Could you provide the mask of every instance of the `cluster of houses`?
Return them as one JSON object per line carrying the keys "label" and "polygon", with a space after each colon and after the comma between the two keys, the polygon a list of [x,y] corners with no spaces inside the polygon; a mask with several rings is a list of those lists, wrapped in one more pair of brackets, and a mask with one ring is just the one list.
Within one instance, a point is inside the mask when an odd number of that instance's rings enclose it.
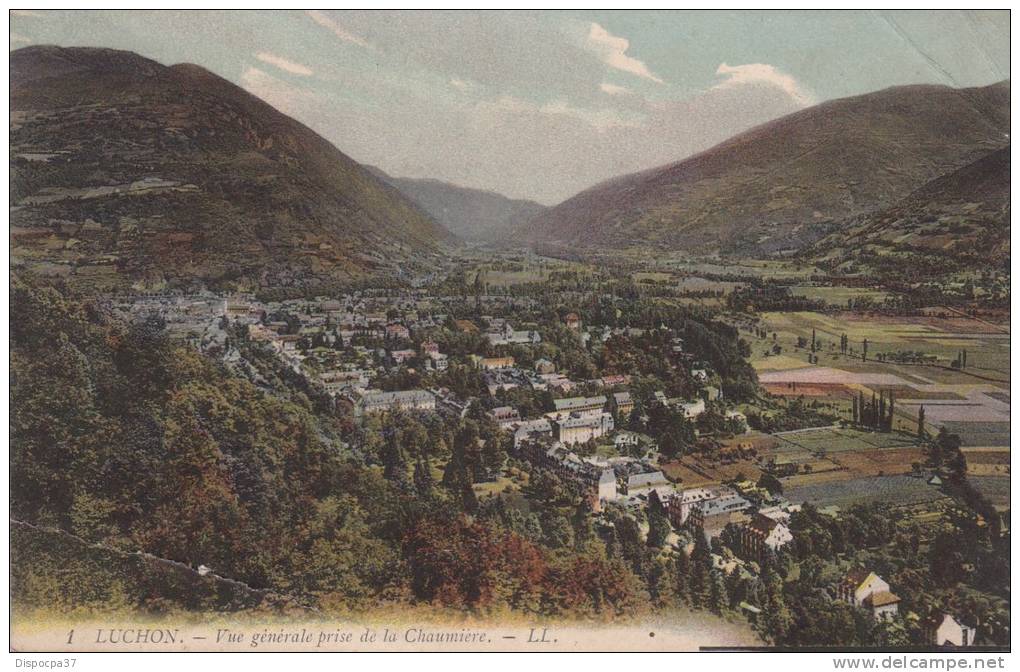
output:
{"label": "cluster of houses", "polygon": [[[226,345],[225,324],[246,324],[249,338],[268,344],[287,366],[352,410],[356,417],[398,410],[431,411],[440,408],[464,406],[471,400],[454,400],[439,390],[411,389],[389,392],[371,388],[375,378],[413,366],[440,373],[450,367],[450,358],[430,336],[430,331],[447,324],[447,314],[432,312],[438,301],[420,289],[394,296],[386,292],[367,290],[333,299],[328,297],[261,302],[249,295],[218,296],[135,296],[129,306],[136,312],[157,311],[169,322],[198,329],[203,343]],[[556,399],[556,409],[532,424],[514,427],[514,431],[546,432],[565,445],[584,443],[614,432],[616,418],[628,418],[635,405],[628,391],[613,391],[603,396]],[[615,375],[579,382],[557,371],[554,362],[540,357],[528,368],[520,367],[512,356],[468,356],[467,362],[480,370],[489,396],[518,388],[567,394],[583,384],[618,390],[629,382],[629,376]],[[481,316],[486,328],[484,335],[491,345],[535,345],[542,342],[541,334],[533,329],[516,329],[507,319]],[[639,335],[644,330],[585,327],[576,312],[564,317],[564,325],[586,341],[595,338],[606,340],[616,334]],[[661,392],[656,396],[660,403],[682,409],[687,417],[694,418],[705,410],[705,400],[668,399]],[[496,420],[504,426],[523,421],[511,409]],[[453,320],[455,330],[480,332],[473,321]],[[710,399],[719,392],[708,387]]]}

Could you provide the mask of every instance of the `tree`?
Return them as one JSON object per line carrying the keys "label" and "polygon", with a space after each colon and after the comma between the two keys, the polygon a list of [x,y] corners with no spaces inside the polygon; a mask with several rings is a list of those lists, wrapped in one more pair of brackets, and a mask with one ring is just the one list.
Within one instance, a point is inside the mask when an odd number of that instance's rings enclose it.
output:
{"label": "tree", "polygon": [[746,581],[741,577],[739,568],[734,566],[731,570],[725,577],[725,590],[728,601],[728,605],[730,609],[737,609],[741,601],[746,601],[748,597]]}
{"label": "tree", "polygon": [[888,397],[888,416],[886,422],[886,431],[892,431],[893,429],[895,409],[894,394],[890,389]]}
{"label": "tree", "polygon": [[418,599],[456,608],[482,608],[504,600],[510,606],[524,607],[535,602],[549,571],[540,551],[532,544],[514,534],[500,531],[488,525],[459,518],[452,520],[429,518],[420,521],[408,531],[403,540],[403,552],[409,566],[412,591]]}
{"label": "tree", "polygon": [[434,483],[430,467],[424,458],[419,458],[415,465],[414,475],[413,479],[416,492],[419,498],[425,500],[431,498],[434,493]]}
{"label": "tree", "polygon": [[689,588],[688,592],[691,604],[696,607],[708,607],[710,602],[712,562],[710,549],[703,532],[697,531],[695,535],[695,545],[690,557]]}
{"label": "tree", "polygon": [[572,547],[574,543],[574,539],[573,530],[569,521],[555,510],[546,510],[541,514],[540,519],[543,532],[542,538],[544,545],[554,549],[567,548]]}
{"label": "tree", "polygon": [[639,401],[635,400],[633,408],[628,418],[627,425],[628,430],[640,432],[644,430],[643,419],[643,411]]}
{"label": "tree", "polygon": [[672,531],[671,525],[664,509],[655,491],[652,491],[648,502],[647,515],[649,527],[647,538],[647,544],[652,547],[661,548],[665,543],[668,536]]}
{"label": "tree", "polygon": [[718,615],[726,608],[728,600],[726,590],[725,578],[722,572],[712,569],[710,571],[708,609]]}
{"label": "tree", "polygon": [[676,583],[674,592],[676,599],[679,603],[689,603],[690,599],[689,585],[690,581],[690,560],[685,550],[681,548],[680,552],[676,554],[675,565]]}
{"label": "tree", "polygon": [[783,487],[781,481],[775,476],[767,472],[763,472],[757,484],[758,487],[768,490],[771,495],[781,495],[783,492]]}
{"label": "tree", "polygon": [[400,434],[396,427],[391,426],[386,430],[381,457],[384,468],[384,477],[391,481],[396,480],[401,481],[406,479],[406,474],[407,466],[405,457],[400,445]]}

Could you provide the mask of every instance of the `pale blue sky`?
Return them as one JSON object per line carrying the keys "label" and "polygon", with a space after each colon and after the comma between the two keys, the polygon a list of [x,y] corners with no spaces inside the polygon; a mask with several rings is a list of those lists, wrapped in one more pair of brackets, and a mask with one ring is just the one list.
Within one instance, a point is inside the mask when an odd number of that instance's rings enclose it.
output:
{"label": "pale blue sky", "polygon": [[11,12],[11,49],[36,43],[128,49],[167,64],[193,61],[240,85],[314,128],[351,156],[401,176],[432,177],[552,204],[608,177],[681,159],[751,126],[817,102],[903,84],[986,85],[1009,77],[1009,12],[444,12],[211,12],[47,11]]}

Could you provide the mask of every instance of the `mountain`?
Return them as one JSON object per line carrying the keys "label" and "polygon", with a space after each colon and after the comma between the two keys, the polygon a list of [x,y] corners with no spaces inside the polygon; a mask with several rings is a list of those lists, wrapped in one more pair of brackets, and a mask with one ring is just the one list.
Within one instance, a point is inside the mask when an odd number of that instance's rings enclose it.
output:
{"label": "mountain", "polygon": [[1008,144],[1010,86],[1008,81],[982,88],[960,89],[925,85],[897,87],[869,94],[826,102],[761,125],[699,154],[673,164],[609,180],[568,199],[520,228],[516,233],[534,243],[571,248],[607,249],[648,248],[702,252],[759,253],[798,248],[821,237],[838,222],[888,207],[930,181],[962,167]]}
{"label": "mountain", "polygon": [[97,286],[120,286],[127,282],[153,286],[200,280],[214,284],[268,282],[299,285],[317,278],[350,278],[434,250],[452,236],[407,199],[307,127],[213,73],[191,64],[166,66],[130,52],[105,49],[27,47],[10,53],[12,263],[40,275],[67,277]]}
{"label": "mountain", "polygon": [[521,226],[546,210],[547,206],[529,200],[509,198],[498,193],[463,187],[432,179],[397,178],[389,175],[380,169],[372,167],[371,171],[379,177],[396,188],[451,232],[466,240],[479,241],[492,241]]}
{"label": "mountain", "polygon": [[939,274],[959,268],[989,268],[1008,264],[1010,252],[1010,149],[1008,145],[957,170],[929,182],[892,206],[847,223],[802,252],[822,264],[843,271],[881,270],[886,273],[895,273],[897,269],[915,276]]}

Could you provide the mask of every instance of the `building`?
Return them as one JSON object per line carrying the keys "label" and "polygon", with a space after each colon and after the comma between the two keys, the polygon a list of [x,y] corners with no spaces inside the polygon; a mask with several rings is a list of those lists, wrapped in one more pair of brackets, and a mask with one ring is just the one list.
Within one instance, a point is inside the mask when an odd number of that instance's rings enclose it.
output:
{"label": "building", "polygon": [[326,391],[334,397],[347,388],[363,389],[368,387],[370,375],[368,371],[362,370],[352,370],[348,371],[331,371],[322,373],[319,378]]}
{"label": "building", "polygon": [[534,364],[534,370],[539,374],[551,374],[555,372],[555,364],[549,360],[544,358],[539,358]]}
{"label": "building", "polygon": [[855,568],[848,573],[836,587],[836,598],[855,606],[859,606],[870,610],[876,620],[882,620],[890,618],[897,613],[899,600],[898,596],[891,592],[889,584],[876,574],[862,568]]}
{"label": "building", "polygon": [[679,528],[685,526],[692,510],[699,502],[716,497],[721,496],[721,486],[715,487],[689,488],[685,490],[678,496],[670,499],[666,504],[667,514],[674,527]]}
{"label": "building", "polygon": [[531,385],[533,389],[541,391],[549,389],[559,390],[563,392],[569,392],[575,387],[575,383],[566,376],[559,373],[539,374]]}
{"label": "building", "polygon": [[580,316],[577,313],[571,312],[564,318],[564,322],[566,326],[570,329],[575,331],[579,331],[582,325]]}
{"label": "building", "polygon": [[385,337],[388,339],[401,339],[405,340],[410,339],[410,332],[408,328],[401,324],[388,324],[385,329]]}
{"label": "building", "polygon": [[577,397],[558,399],[553,400],[556,414],[572,414],[576,413],[582,416],[594,416],[601,415],[606,405],[606,397],[602,395],[592,397]]}
{"label": "building", "polygon": [[526,374],[519,369],[515,368],[493,368],[483,372],[482,376],[487,389],[490,395],[494,396],[501,390],[509,390],[528,386],[530,382]]}
{"label": "building", "polygon": [[[751,504],[730,487],[720,485],[686,489],[677,497],[671,499],[666,505],[667,513],[673,525],[678,528],[688,525],[704,527],[707,518],[708,523],[717,522],[715,518],[725,515],[728,519],[730,514],[746,510]],[[692,522],[691,517],[697,512],[698,519]]]}
{"label": "building", "polygon": [[492,345],[523,344],[536,344],[541,342],[541,338],[537,331],[525,330],[522,331],[514,330],[510,323],[505,323],[502,328],[485,334]]}
{"label": "building", "polygon": [[614,437],[614,445],[618,450],[622,449],[626,449],[630,447],[639,445],[640,439],[636,433],[627,431],[619,431]]}
{"label": "building", "polygon": [[700,531],[709,539],[719,536],[727,524],[747,522],[747,517],[743,512],[751,507],[751,503],[730,488],[724,488],[724,492],[719,496],[699,502],[696,506],[691,508],[687,521],[688,527]]}
{"label": "building", "polygon": [[598,497],[600,501],[615,501],[618,497],[618,486],[615,472],[611,469],[604,469],[601,474],[598,484]]}
{"label": "building", "polygon": [[624,392],[618,392],[611,395],[610,400],[611,408],[619,418],[628,418],[634,409],[634,402],[630,392],[626,391]]}
{"label": "building", "polygon": [[355,417],[398,410],[420,410],[431,411],[436,409],[436,398],[431,392],[424,390],[407,390],[405,391],[386,392],[378,391],[366,391],[353,397],[351,403]]}
{"label": "building", "polygon": [[448,369],[449,365],[449,361],[447,355],[439,353],[431,353],[426,360],[426,368],[431,368],[440,371],[444,371]]}
{"label": "building", "polygon": [[389,356],[395,364],[402,364],[414,358],[416,354],[416,351],[412,349],[403,349],[399,350],[393,350],[389,352]]}
{"label": "building", "polygon": [[519,448],[523,442],[528,440],[546,436],[551,438],[553,434],[553,428],[551,422],[545,418],[540,419],[524,421],[517,423],[514,433],[514,449]]}
{"label": "building", "polygon": [[581,489],[588,504],[594,512],[602,511],[602,501],[610,501],[616,498],[616,478],[613,470],[580,458],[575,453],[567,451],[561,443],[557,442],[550,446],[545,441],[525,441],[520,446],[519,450],[522,457],[535,466],[553,471],[559,478],[576,483]]}
{"label": "building", "polygon": [[600,437],[612,431],[614,427],[614,422],[612,416],[606,413],[601,413],[597,415],[589,415],[578,413],[573,413],[556,421],[556,436],[559,441],[567,445],[586,442]]}
{"label": "building", "polygon": [[702,399],[691,402],[682,402],[679,404],[679,408],[687,419],[694,419],[706,411],[706,402]]}
{"label": "building", "polygon": [[501,428],[508,428],[521,420],[519,411],[511,406],[501,406],[492,409],[489,414]]}
{"label": "building", "polygon": [[748,524],[742,527],[740,539],[741,551],[744,557],[761,562],[768,550],[777,551],[794,539],[786,523],[779,519],[756,513]]}
{"label": "building", "polygon": [[298,345],[302,338],[300,335],[282,335],[273,341],[274,344],[280,352],[297,352],[299,349]]}
{"label": "building", "polygon": [[974,646],[977,638],[977,629],[974,625],[967,623],[962,619],[947,613],[930,628],[931,636],[931,642],[934,646],[945,647],[965,647]]}
{"label": "building", "polygon": [[650,472],[630,475],[627,479],[627,495],[631,497],[641,494],[646,494],[654,489],[669,485],[669,481],[661,471]]}
{"label": "building", "polygon": [[515,367],[515,359],[512,357],[493,357],[491,358],[482,358],[478,360],[478,367],[486,371],[490,370],[505,369]]}

